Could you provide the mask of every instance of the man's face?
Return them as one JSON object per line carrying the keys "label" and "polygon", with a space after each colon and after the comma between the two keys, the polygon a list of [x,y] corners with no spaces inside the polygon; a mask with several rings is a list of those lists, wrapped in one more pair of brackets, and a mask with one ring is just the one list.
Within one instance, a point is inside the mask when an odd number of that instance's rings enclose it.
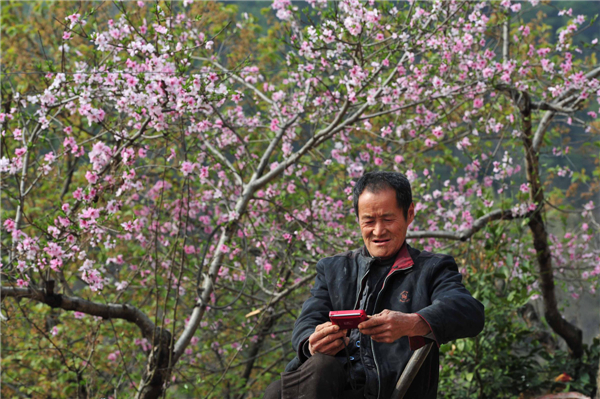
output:
{"label": "man's face", "polygon": [[388,188],[375,193],[366,190],[359,196],[358,203],[358,218],[361,231],[364,242],[371,256],[385,259],[391,257],[396,254],[401,247],[405,239],[408,227],[412,222],[414,218],[414,207],[412,203],[408,210],[408,218],[405,218],[403,212],[399,207],[397,203],[395,190]]}

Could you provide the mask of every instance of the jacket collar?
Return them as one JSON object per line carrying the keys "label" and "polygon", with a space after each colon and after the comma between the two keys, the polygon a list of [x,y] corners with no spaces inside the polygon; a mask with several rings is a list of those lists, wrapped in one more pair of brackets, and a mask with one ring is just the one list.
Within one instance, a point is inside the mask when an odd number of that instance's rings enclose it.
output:
{"label": "jacket collar", "polygon": [[[414,264],[414,260],[408,250],[413,248],[410,248],[405,240],[397,255],[393,265],[390,270],[389,274],[399,270],[406,270],[411,268]],[[365,246],[363,246],[360,253],[364,259],[362,263],[367,269],[376,258],[371,257],[368,251]],[[361,270],[360,276],[364,275],[365,270]]]}
{"label": "jacket collar", "polygon": [[408,248],[406,241],[405,241],[402,246],[396,257],[396,259],[393,265],[390,270],[389,274],[390,274],[398,270],[405,270],[410,268],[414,265],[414,261],[409,253]]}

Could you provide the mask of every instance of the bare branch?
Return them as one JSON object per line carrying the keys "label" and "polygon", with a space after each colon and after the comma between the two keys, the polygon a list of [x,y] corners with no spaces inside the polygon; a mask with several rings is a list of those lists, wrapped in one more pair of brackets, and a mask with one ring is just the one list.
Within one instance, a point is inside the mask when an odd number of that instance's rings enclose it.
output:
{"label": "bare branch", "polygon": [[283,127],[280,128],[275,138],[271,142],[269,146],[266,150],[262,157],[258,167],[251,179],[251,181],[254,181],[262,176],[267,165],[271,155],[275,148],[279,143],[286,131],[290,126],[294,124],[299,117],[299,113],[293,118],[286,122]]}
{"label": "bare branch", "polygon": [[229,168],[232,172],[234,177],[235,177],[236,183],[243,187],[243,182],[241,177],[237,171],[228,159],[207,140],[203,144],[208,148],[210,152]]}
{"label": "bare branch", "polygon": [[[317,273],[313,273],[306,276],[294,284],[282,291],[276,294],[271,292],[272,297],[266,306],[260,309],[254,311],[248,314],[256,315],[264,311],[269,307],[271,307],[283,299],[292,292],[299,287],[303,285],[307,282],[313,280]],[[249,317],[248,315],[245,316]]]}
{"label": "bare branch", "polygon": [[23,298],[28,298],[47,305],[53,308],[58,308],[70,311],[76,311],[106,319],[122,319],[134,323],[140,328],[142,335],[146,338],[152,339],[155,328],[154,323],[141,311],[135,307],[127,304],[101,304],[96,302],[92,302],[79,297],[72,297],[64,295],[48,293],[45,289],[35,291],[30,288],[19,288],[2,286],[0,290],[2,298],[6,297]]}
{"label": "bare branch", "polygon": [[454,240],[465,241],[472,237],[475,234],[486,226],[489,222],[499,220],[509,220],[525,218],[529,216],[529,213],[522,216],[517,215],[513,215],[512,211],[508,210],[503,210],[497,209],[479,218],[475,221],[470,229],[455,232],[451,231],[414,231],[407,233],[407,238],[411,239],[432,238],[437,238]]}
{"label": "bare branch", "polygon": [[576,109],[572,108],[565,108],[558,105],[552,104],[546,102],[540,101],[542,102],[532,102],[531,105],[531,109],[534,110],[541,110],[557,112],[566,113],[572,113],[576,111]]}
{"label": "bare branch", "polygon": [[509,50],[510,40],[509,29],[509,25],[510,15],[505,15],[506,19],[502,24],[503,46],[503,52],[502,50],[503,58],[503,62],[506,63],[509,59]]}

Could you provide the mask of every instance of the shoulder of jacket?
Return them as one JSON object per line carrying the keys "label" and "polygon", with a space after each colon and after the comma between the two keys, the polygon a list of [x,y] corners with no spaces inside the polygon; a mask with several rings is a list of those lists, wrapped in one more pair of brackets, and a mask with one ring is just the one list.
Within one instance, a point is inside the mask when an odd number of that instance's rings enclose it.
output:
{"label": "shoulder of jacket", "polygon": [[446,258],[451,258],[451,256],[446,254],[434,253],[427,251],[424,250],[419,253],[418,258],[435,258],[439,259]]}
{"label": "shoulder of jacket", "polygon": [[416,263],[417,267],[424,271],[427,270],[434,274],[436,274],[444,270],[449,270],[458,271],[458,266],[454,258],[448,254],[434,253],[427,251],[421,251],[417,258]]}
{"label": "shoulder of jacket", "polygon": [[415,263],[419,263],[423,262],[424,265],[436,265],[443,261],[443,260],[455,263],[455,261],[453,257],[447,254],[438,253],[434,253],[426,250],[420,251],[414,251],[418,253],[416,253],[414,258]]}
{"label": "shoulder of jacket", "polygon": [[335,264],[335,263],[348,261],[355,258],[360,253],[360,249],[355,249],[357,250],[350,250],[331,256],[323,258],[318,262],[321,263],[325,265]]}

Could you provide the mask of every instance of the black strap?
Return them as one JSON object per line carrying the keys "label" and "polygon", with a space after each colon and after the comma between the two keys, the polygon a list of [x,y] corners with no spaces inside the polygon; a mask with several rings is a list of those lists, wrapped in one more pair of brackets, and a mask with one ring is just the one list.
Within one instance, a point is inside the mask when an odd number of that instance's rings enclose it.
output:
{"label": "black strap", "polygon": [[344,348],[347,360],[348,373],[348,377],[350,381],[350,385],[352,390],[356,391],[357,390],[356,386],[356,382],[353,377],[352,372],[353,365],[352,365],[348,348],[345,339],[343,338],[342,337],[344,344]]}

